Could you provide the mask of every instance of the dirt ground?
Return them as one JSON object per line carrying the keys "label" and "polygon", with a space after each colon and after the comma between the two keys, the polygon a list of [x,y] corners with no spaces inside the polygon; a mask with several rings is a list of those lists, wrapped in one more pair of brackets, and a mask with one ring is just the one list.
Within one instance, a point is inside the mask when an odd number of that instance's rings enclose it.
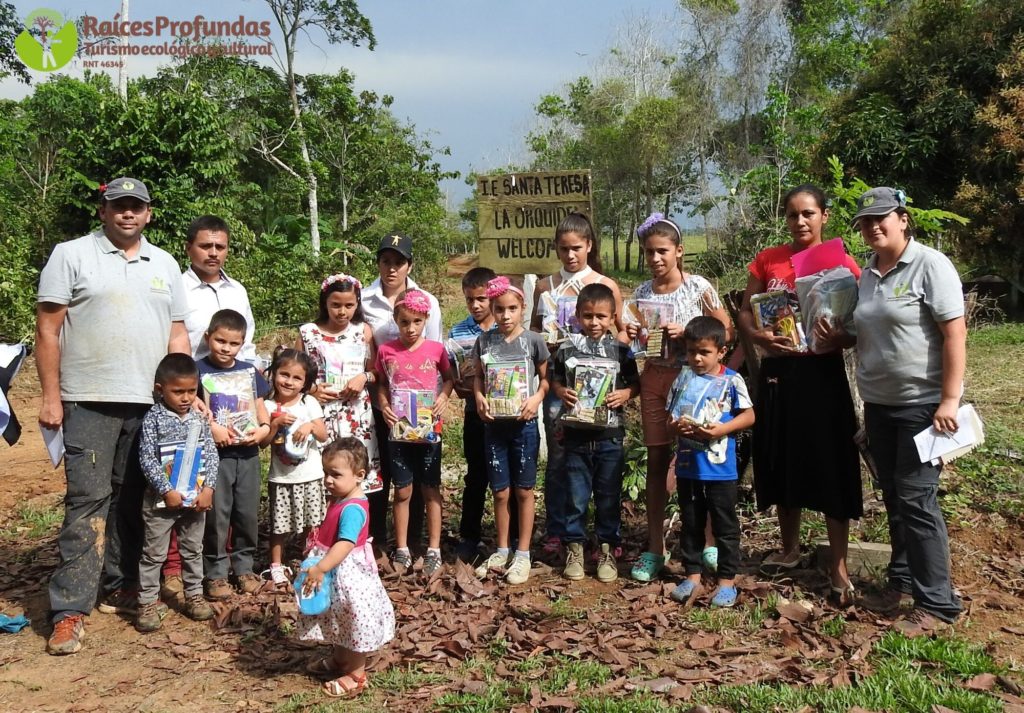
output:
{"label": "dirt ground", "polygon": [[[768,619],[753,638],[745,631],[701,631],[665,596],[665,585],[601,584],[591,579],[570,585],[549,568],[539,568],[526,586],[516,589],[489,582],[479,586],[451,564],[447,575],[426,585],[385,577],[398,614],[399,636],[377,661],[377,669],[413,663],[422,671],[440,673],[448,682],[393,690],[378,688],[358,704],[361,709],[423,710],[445,690],[476,690],[482,684],[475,673],[459,667],[468,656],[487,656],[498,638],[509,642],[510,661],[557,651],[604,662],[621,676],[620,688],[639,667],[653,678],[668,674],[683,685],[672,690],[684,700],[688,687],[704,682],[731,683],[772,680],[795,683],[814,683],[854,674],[859,651],[888,624],[887,618],[856,607],[841,614],[849,624],[844,635],[833,641],[819,625],[836,612],[821,610],[825,579],[813,569],[801,570],[793,580],[766,584],[756,577],[756,563],[772,544],[749,535],[745,525],[743,601],[760,602],[769,591],[798,600],[803,592],[816,605],[809,621],[799,622],[800,614]],[[275,710],[300,693],[311,694],[301,706],[326,702],[302,668],[312,652],[275,631],[273,595],[236,602],[220,609],[219,626],[191,622],[176,613],[168,617],[161,633],[138,634],[127,618],[95,612],[88,618],[84,651],[69,657],[49,657],[44,650],[49,631],[47,581],[58,560],[53,525],[38,535],[27,513],[60,507],[64,486],[63,470],[50,467],[36,422],[40,394],[31,359],[17,379],[10,398],[24,428],[20,442],[2,453],[3,487],[0,491],[0,613],[25,613],[33,623],[18,634],[0,634],[0,711],[110,711]],[[968,614],[957,633],[983,645],[1001,663],[1021,665],[1024,660],[1024,627],[1020,626],[1024,595],[1024,539],[1019,525],[980,515],[952,532],[955,579],[968,605]]]}

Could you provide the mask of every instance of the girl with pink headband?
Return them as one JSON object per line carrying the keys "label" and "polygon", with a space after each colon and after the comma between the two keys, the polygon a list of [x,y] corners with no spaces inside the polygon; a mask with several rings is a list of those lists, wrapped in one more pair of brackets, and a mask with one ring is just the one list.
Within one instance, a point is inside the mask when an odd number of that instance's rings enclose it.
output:
{"label": "girl with pink headband", "polygon": [[[454,385],[454,378],[444,346],[441,342],[425,339],[423,334],[432,306],[426,293],[413,289],[398,295],[394,308],[394,318],[399,334],[399,338],[379,346],[375,370],[380,383],[377,394],[380,409],[390,430],[387,448],[391,479],[394,485],[393,518],[396,546],[392,564],[401,575],[409,570],[413,563],[408,540],[410,504],[414,483],[420,487],[426,509],[428,547],[423,563],[423,574],[429,578],[442,567],[440,547],[442,518],[440,420]],[[422,428],[420,416],[428,410],[433,422]]]}
{"label": "girl with pink headband", "polygon": [[[470,357],[475,361],[474,392],[479,416],[483,420],[489,480],[493,494],[498,548],[475,572],[482,579],[494,570],[503,573],[510,584],[523,584],[529,579],[531,567],[530,545],[533,529],[539,433],[536,417],[548,388],[547,379],[548,348],[540,334],[523,329],[525,294],[506,277],[496,277],[488,282],[486,291],[497,328],[480,334]],[[518,541],[514,554],[510,547],[510,492],[514,489],[518,507]]]}
{"label": "girl with pink headband", "polygon": [[367,449],[369,464],[363,487],[364,493],[375,493],[382,489],[379,451],[372,413],[370,391],[375,379],[372,368],[376,355],[372,330],[364,319],[361,296],[362,284],[356,277],[338,272],[323,280],[319,298],[319,311],[315,320],[300,327],[295,349],[304,352],[311,357],[318,370],[316,382],[310,392],[323,408],[329,443],[346,435],[359,439]]}

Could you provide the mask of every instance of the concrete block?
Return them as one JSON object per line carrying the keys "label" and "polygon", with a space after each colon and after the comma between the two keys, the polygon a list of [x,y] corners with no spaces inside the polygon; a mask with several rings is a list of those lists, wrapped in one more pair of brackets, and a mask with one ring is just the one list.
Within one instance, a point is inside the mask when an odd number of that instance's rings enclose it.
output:
{"label": "concrete block", "polygon": [[[891,548],[889,544],[865,542],[850,542],[848,548],[847,564],[850,575],[862,578],[884,578],[891,556]],[[816,562],[819,569],[827,573],[831,562],[831,551],[827,540],[820,540],[815,543]]]}

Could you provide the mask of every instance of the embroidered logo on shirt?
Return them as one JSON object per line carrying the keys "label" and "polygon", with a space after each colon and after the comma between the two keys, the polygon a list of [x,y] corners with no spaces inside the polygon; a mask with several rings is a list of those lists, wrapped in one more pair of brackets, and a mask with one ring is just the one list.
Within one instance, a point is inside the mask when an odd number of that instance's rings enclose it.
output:
{"label": "embroidered logo on shirt", "polygon": [[156,276],[151,279],[151,289],[155,291],[167,292],[169,290],[167,282],[161,277]]}
{"label": "embroidered logo on shirt", "polygon": [[892,296],[895,298],[899,298],[905,296],[909,291],[909,285],[906,283],[900,283],[895,285],[893,289]]}

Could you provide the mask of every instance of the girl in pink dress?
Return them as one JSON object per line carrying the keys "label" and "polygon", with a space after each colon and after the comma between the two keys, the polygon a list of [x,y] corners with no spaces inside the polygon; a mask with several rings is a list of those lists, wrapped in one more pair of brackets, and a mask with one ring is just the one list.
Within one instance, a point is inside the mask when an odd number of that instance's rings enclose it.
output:
{"label": "girl in pink dress", "polygon": [[369,536],[369,504],[361,487],[366,477],[368,465],[366,448],[358,438],[344,437],[335,440],[324,448],[322,457],[326,490],[330,501],[324,522],[312,536],[311,554],[323,555],[320,561],[304,570],[306,576],[302,589],[308,595],[322,586],[325,574],[334,569],[330,608],[322,615],[301,617],[299,624],[300,639],[333,644],[333,655],[313,661],[308,668],[312,674],[335,677],[323,684],[324,692],[331,697],[355,696],[367,687],[366,662],[367,654],[376,651],[394,638],[395,616],[391,602],[379,578]]}

